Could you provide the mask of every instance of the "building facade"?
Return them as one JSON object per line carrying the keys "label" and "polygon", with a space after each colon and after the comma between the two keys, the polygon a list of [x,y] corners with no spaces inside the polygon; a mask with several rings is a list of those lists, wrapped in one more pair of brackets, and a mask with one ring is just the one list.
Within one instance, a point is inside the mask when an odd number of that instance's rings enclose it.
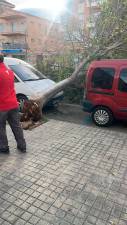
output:
{"label": "building facade", "polygon": [[[73,23],[77,23],[82,26],[86,28],[86,27],[90,25],[89,23],[90,19],[90,17],[97,17],[100,12],[100,3],[104,0],[70,0],[69,3],[67,19]],[[65,16],[66,18],[66,13]]]}
{"label": "building facade", "polygon": [[1,2],[0,0],[0,13],[1,11],[0,18],[0,50],[6,55],[12,55],[19,58],[25,59],[30,62],[35,62],[38,58],[43,56],[45,54],[53,54],[59,51],[63,48],[62,39],[62,34],[61,30],[60,25],[39,17],[30,15],[30,14],[20,12],[15,10],[15,6],[6,1],[2,0]]}

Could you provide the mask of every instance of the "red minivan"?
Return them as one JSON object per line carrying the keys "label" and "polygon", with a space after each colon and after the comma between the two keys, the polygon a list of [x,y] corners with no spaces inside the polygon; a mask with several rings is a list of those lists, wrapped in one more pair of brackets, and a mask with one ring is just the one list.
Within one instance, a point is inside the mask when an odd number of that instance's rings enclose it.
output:
{"label": "red minivan", "polygon": [[111,60],[107,60],[93,61],[90,65],[87,73],[86,80],[86,86],[84,95],[83,106],[84,111],[88,112],[92,114],[92,119],[95,124],[99,126],[107,126],[111,125],[114,119],[118,119],[127,120],[127,60],[119,59],[120,60],[115,59]]}

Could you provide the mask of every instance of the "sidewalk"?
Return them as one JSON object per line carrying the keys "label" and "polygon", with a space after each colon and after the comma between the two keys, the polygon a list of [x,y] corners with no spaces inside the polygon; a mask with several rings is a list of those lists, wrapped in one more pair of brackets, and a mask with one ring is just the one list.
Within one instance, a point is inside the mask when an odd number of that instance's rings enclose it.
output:
{"label": "sidewalk", "polygon": [[127,135],[126,133],[93,127],[89,127],[88,126],[52,120],[39,127],[31,131],[25,132],[26,139],[28,144],[28,153],[22,154],[17,151],[15,142],[9,128],[8,131],[11,155],[0,155],[0,224],[5,225],[82,225],[88,225],[92,224],[101,225],[127,225]]}

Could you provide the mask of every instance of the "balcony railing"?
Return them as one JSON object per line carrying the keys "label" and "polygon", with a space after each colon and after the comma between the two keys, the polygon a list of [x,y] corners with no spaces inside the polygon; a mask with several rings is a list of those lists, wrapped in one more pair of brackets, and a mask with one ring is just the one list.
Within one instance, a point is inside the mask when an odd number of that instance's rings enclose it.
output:
{"label": "balcony railing", "polygon": [[26,43],[2,43],[2,49],[28,49],[28,44]]}
{"label": "balcony railing", "polygon": [[13,20],[16,19],[14,20],[19,19],[25,19],[26,17],[26,16],[19,14],[11,14],[13,15],[9,14],[11,15],[8,14],[7,15],[3,15],[3,17],[1,14],[0,19],[11,20],[11,19]]}
{"label": "balcony railing", "polygon": [[6,36],[18,36],[16,35],[21,36],[25,36],[26,35],[25,31],[17,30],[15,31],[10,31],[0,32],[1,35]]}

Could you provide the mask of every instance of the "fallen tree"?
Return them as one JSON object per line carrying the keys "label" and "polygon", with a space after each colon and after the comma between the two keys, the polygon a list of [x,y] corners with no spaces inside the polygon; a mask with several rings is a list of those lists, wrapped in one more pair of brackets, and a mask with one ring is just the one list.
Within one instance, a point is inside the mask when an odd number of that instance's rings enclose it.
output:
{"label": "fallen tree", "polygon": [[31,100],[39,105],[41,110],[42,110],[43,106],[55,95],[59,92],[63,90],[68,86],[74,82],[78,79],[80,75],[79,73],[83,67],[89,63],[93,60],[104,56],[110,51],[115,49],[121,46],[124,43],[119,42],[117,43],[116,43],[111,46],[104,49],[99,49],[94,52],[94,54],[90,55],[85,59],[77,66],[75,70],[70,77],[67,78],[54,85],[53,87],[42,95],[41,94],[37,96],[37,95],[32,97]]}

